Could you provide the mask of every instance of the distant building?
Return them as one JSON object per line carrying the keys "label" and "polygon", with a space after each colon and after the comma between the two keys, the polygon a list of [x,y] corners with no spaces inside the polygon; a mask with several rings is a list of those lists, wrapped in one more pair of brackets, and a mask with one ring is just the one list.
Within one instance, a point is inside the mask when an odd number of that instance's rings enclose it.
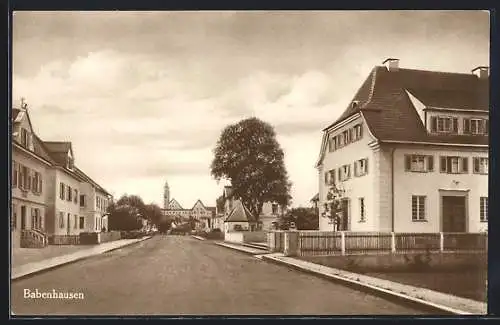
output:
{"label": "distant building", "polygon": [[339,119],[323,130],[323,136],[317,168],[319,173],[319,186],[320,230],[332,230],[331,218],[322,217],[328,190],[334,185],[341,190],[343,217],[340,223],[340,230],[414,232],[479,232],[487,229],[488,211],[489,91],[489,67],[478,67],[469,74],[403,69],[399,67],[399,59],[389,59],[373,69]]}
{"label": "distant building", "polygon": [[184,209],[174,198],[170,199],[170,188],[167,181],[164,187],[164,207],[162,210],[164,216],[169,217],[176,221],[185,222],[189,221],[194,220],[196,224],[196,228],[201,229],[207,230],[211,228],[211,220],[215,212],[215,207],[208,207],[203,204],[201,200],[197,200],[194,205],[191,209]]}

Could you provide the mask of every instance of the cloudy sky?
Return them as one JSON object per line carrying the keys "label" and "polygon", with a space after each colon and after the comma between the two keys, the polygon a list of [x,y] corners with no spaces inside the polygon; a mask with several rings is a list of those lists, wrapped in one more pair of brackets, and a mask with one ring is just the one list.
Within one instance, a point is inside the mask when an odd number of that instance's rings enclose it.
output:
{"label": "cloudy sky", "polygon": [[319,153],[321,130],[339,116],[372,68],[388,57],[399,57],[401,67],[467,73],[477,65],[489,65],[489,14],[482,11],[455,12],[423,11],[322,12],[15,12],[13,20],[13,95],[14,104],[22,97],[26,98],[36,133],[44,140],[72,141],[77,165],[117,197],[124,193],[141,195],[146,202],[162,203],[163,184],[168,180],[172,194],[184,207],[191,207],[199,197],[206,205],[214,205],[222,187],[211,178],[209,169],[213,149],[223,127],[246,117],[256,116],[274,125],[285,154],[286,166],[293,184],[292,193],[295,206],[309,204],[309,199],[317,192],[318,178],[314,165]]}

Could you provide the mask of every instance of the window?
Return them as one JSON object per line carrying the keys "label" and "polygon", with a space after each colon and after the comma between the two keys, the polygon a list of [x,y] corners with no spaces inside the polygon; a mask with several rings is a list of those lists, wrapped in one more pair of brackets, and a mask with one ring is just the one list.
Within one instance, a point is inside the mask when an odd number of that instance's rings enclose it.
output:
{"label": "window", "polygon": [[487,174],[488,172],[488,158],[476,157],[474,157],[473,160],[473,164],[474,164],[473,168],[474,170],[473,172],[477,174]]}
{"label": "window", "polygon": [[26,181],[25,186],[25,190],[31,190],[32,180],[32,171],[26,167],[26,172],[27,178],[25,179]]}
{"label": "window", "polygon": [[405,155],[405,171],[418,172],[432,172],[434,169],[434,157],[430,155]]}
{"label": "window", "polygon": [[24,147],[28,148],[29,146],[29,138],[28,131],[26,129],[22,128],[21,131],[21,143]]}
{"label": "window", "polygon": [[17,187],[18,179],[18,165],[14,160],[12,168],[12,185],[14,188]]}
{"label": "window", "polygon": [[489,132],[489,121],[486,119],[482,119],[476,118],[472,119],[468,118],[463,120],[463,133],[465,134],[482,135],[487,135]]}
{"label": "window", "polygon": [[325,172],[325,184],[327,185],[331,185],[335,184],[335,169],[328,170],[330,171]]}
{"label": "window", "polygon": [[278,212],[278,205],[276,204],[272,204],[272,214],[276,215]]}
{"label": "window", "polygon": [[80,207],[85,207],[85,195],[80,195]]}
{"label": "window", "polygon": [[16,204],[12,204],[11,219],[11,230],[17,228],[17,206]]}
{"label": "window", "polygon": [[364,198],[359,198],[360,217],[360,222],[364,222],[366,221],[365,216],[365,203]]}
{"label": "window", "polygon": [[85,224],[85,217],[81,216],[79,218],[79,229],[83,229]]}
{"label": "window", "polygon": [[59,215],[59,228],[64,228],[64,212],[60,212]]}
{"label": "window", "polygon": [[355,126],[354,127],[354,141],[360,140],[362,137],[362,126],[363,125],[359,124]]}
{"label": "window", "polygon": [[77,229],[78,225],[78,216],[76,215],[74,215],[74,229]]}
{"label": "window", "polygon": [[67,201],[70,201],[71,203],[72,199],[72,188],[69,186],[67,186]]}
{"label": "window", "polygon": [[480,197],[480,221],[483,222],[487,222],[488,220],[488,197]]}
{"label": "window", "polygon": [[32,179],[32,185],[31,187],[33,192],[37,194],[41,194],[42,192],[42,183],[41,174],[38,172],[34,172],[34,175]]}
{"label": "window", "polygon": [[330,152],[335,151],[337,147],[336,138],[337,137],[331,137],[329,141],[329,150]]}
{"label": "window", "polygon": [[74,189],[74,203],[77,204],[78,204],[78,190],[76,189]]}
{"label": "window", "polygon": [[453,174],[464,173],[468,173],[468,158],[466,157],[458,157],[446,156],[442,156],[440,159],[440,169],[441,173],[449,173]]}
{"label": "window", "polygon": [[64,200],[65,198],[65,184],[61,182],[60,185],[60,199]]}
{"label": "window", "polygon": [[350,134],[349,130],[345,130],[347,131],[343,131],[342,136],[343,134],[343,144],[344,146],[350,143]]}
{"label": "window", "polygon": [[349,179],[350,177],[350,165],[344,165],[340,168],[339,169],[339,180],[341,181],[345,181]]}
{"label": "window", "polygon": [[425,211],[425,205],[426,197],[424,196],[412,196],[412,221],[422,221],[426,220]]}
{"label": "window", "polygon": [[368,160],[365,158],[366,159],[362,159],[355,161],[354,166],[354,175],[358,177],[366,175],[368,170],[367,167]]}
{"label": "window", "polygon": [[100,199],[97,195],[96,200],[96,208],[99,208],[100,204]]}

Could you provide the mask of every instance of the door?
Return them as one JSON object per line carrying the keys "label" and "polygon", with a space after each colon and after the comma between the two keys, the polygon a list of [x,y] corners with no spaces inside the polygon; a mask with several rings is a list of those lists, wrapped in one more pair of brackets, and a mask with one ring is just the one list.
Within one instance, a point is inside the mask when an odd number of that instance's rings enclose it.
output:
{"label": "door", "polygon": [[462,196],[442,196],[442,232],[466,232],[466,207],[465,203],[466,197]]}
{"label": "door", "polygon": [[340,221],[339,228],[340,231],[345,231],[349,230],[349,200],[347,199],[342,199],[341,201],[342,217]]}
{"label": "door", "polygon": [[26,206],[21,206],[21,230],[27,229],[26,228],[26,217],[27,219],[26,210]]}

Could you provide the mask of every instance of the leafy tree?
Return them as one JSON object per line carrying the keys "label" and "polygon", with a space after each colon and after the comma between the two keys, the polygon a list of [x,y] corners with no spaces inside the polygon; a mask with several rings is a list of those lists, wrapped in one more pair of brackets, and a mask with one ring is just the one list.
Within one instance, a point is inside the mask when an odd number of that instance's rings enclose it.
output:
{"label": "leafy tree", "polygon": [[110,230],[136,230],[141,228],[142,224],[138,216],[140,214],[145,216],[145,206],[142,200],[139,196],[134,195],[130,196],[124,195],[115,203],[110,204],[108,207],[108,212],[110,213],[109,220],[109,226]]}
{"label": "leafy tree", "polygon": [[217,213],[222,213],[224,210],[224,198],[221,194],[216,200],[216,205]]}
{"label": "leafy tree", "polygon": [[289,214],[291,218],[295,223],[298,230],[317,230],[319,227],[319,217],[317,213],[315,208],[297,207],[299,208],[294,208],[290,210]]}
{"label": "leafy tree", "polygon": [[341,223],[344,216],[344,212],[341,206],[341,199],[344,192],[338,188],[333,184],[327,193],[326,199],[326,203],[324,205],[324,211],[322,215],[330,219],[332,223],[333,227],[333,231],[338,231],[340,227],[340,223]]}
{"label": "leafy tree", "polygon": [[234,197],[241,200],[244,205],[258,218],[262,210],[263,203],[267,201],[274,201],[283,206],[289,205],[291,199],[290,192],[291,186],[284,163],[284,153],[276,139],[275,131],[271,125],[256,118],[250,118],[228,126],[223,131],[214,150],[214,158],[211,165],[211,174],[217,180],[226,179],[231,181]]}
{"label": "leafy tree", "polygon": [[157,204],[151,203],[145,206],[146,216],[148,220],[150,220],[151,224],[158,225],[162,222],[163,218],[163,214],[162,210]]}

